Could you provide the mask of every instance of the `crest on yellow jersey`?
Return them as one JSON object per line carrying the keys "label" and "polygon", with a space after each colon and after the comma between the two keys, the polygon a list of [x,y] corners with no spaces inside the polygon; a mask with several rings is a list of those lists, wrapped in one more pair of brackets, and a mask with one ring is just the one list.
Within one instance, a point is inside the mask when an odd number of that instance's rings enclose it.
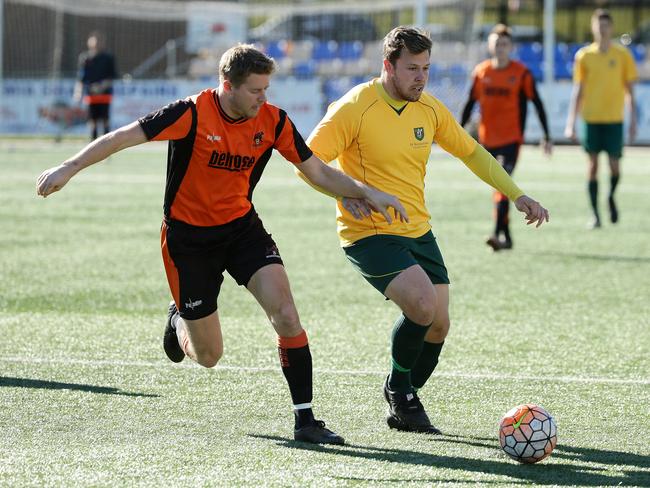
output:
{"label": "crest on yellow jersey", "polygon": [[418,127],[413,129],[415,137],[418,141],[422,141],[424,137],[424,128],[422,127]]}

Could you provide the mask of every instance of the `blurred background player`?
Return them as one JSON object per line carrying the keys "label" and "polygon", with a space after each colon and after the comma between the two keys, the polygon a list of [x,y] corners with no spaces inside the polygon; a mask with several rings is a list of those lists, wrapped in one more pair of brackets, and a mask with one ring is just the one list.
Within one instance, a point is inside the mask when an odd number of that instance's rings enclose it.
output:
{"label": "blurred background player", "polygon": [[389,407],[386,422],[391,429],[439,435],[440,430],[433,426],[417,394],[434,372],[449,328],[449,279],[443,257],[431,229],[430,216],[425,203],[425,175],[433,142],[459,159],[484,181],[512,198],[518,210],[524,213],[529,224],[539,226],[549,218],[547,210],[520,190],[495,159],[462,128],[443,104],[425,91],[429,74],[432,42],[429,36],[418,29],[401,26],[390,31],[384,38],[381,77],[358,85],[333,104],[308,139],[309,146],[320,159],[327,162],[337,159],[340,167],[346,174],[398,196],[409,214],[409,221],[386,222],[376,214],[369,219],[357,220],[351,218],[355,211],[367,210],[365,202],[344,197],[338,204],[337,221],[340,240],[347,259],[373,287],[399,307],[401,314],[394,323],[391,341],[391,369],[382,388]]}
{"label": "blurred background player", "polygon": [[564,135],[576,141],[575,121],[579,110],[584,122],[584,131],[581,135],[581,142],[588,156],[588,193],[594,217],[589,224],[589,228],[600,228],[601,222],[598,205],[598,155],[602,150],[608,154],[610,170],[610,189],[608,197],[608,204],[611,222],[616,223],[620,217],[614,198],[614,194],[620,178],[620,160],[622,156],[623,140],[623,125],[626,94],[629,108],[629,142],[634,141],[637,121],[633,84],[638,77],[634,60],[627,48],[612,42],[613,28],[613,19],[608,11],[598,8],[592,15],[591,26],[594,42],[578,51],[575,56],[573,75],[574,86]]}
{"label": "blurred background player", "polygon": [[87,51],[80,53],[78,64],[78,77],[74,91],[74,98],[77,103],[82,100],[88,107],[88,116],[91,133],[91,141],[98,137],[98,125],[102,124],[102,134],[110,132],[110,105],[112,101],[113,89],[113,80],[117,77],[117,73],[114,56],[104,50],[104,38],[99,32],[92,32],[87,39]]}
{"label": "blurred background player", "polygon": [[[487,39],[489,53],[491,57],[474,67],[471,89],[461,117],[461,126],[465,126],[470,118],[475,102],[479,103],[481,113],[478,134],[479,141],[499,162],[510,176],[516,165],[525,128],[528,100],[532,101],[536,109],[544,134],[542,145],[543,151],[550,156],[552,147],[545,110],[536,88],[534,77],[525,65],[510,58],[513,47],[511,30],[505,24],[497,24],[492,30]],[[513,248],[513,243],[509,227],[509,208],[510,202],[506,195],[496,190],[494,194],[495,207],[494,212],[495,224],[494,233],[485,242],[495,251]]]}

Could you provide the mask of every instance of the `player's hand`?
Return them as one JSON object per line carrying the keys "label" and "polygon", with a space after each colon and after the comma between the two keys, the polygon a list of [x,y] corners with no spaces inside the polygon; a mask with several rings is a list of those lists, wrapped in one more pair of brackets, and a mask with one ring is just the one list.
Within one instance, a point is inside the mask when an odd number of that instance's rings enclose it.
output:
{"label": "player's hand", "polygon": [[525,214],[525,218],[528,226],[536,222],[536,228],[540,226],[545,222],[549,222],[549,214],[547,209],[546,209],[538,202],[525,195],[523,195],[514,202],[516,209]]}
{"label": "player's hand", "polygon": [[575,130],[575,126],[573,125],[567,125],[565,128],[564,133],[565,137],[569,139],[573,142],[578,142]]}
{"label": "player's hand", "polygon": [[636,120],[632,119],[629,124],[628,132],[629,140],[628,138],[628,143],[632,143],[636,138],[637,131],[637,127]]}
{"label": "player's hand", "polygon": [[366,197],[364,199],[369,208],[382,214],[388,223],[391,224],[393,219],[390,215],[388,209],[393,208],[394,217],[402,222],[408,222],[408,216],[404,208],[398,198],[393,195],[384,192],[371,187],[367,187]]}
{"label": "player's hand", "polygon": [[59,165],[43,172],[38,178],[36,186],[36,191],[38,195],[45,197],[61,189],[70,179],[74,173],[69,166]]}
{"label": "player's hand", "polygon": [[342,205],[347,211],[351,213],[356,220],[362,220],[366,217],[370,217],[372,210],[369,206],[365,200],[356,198],[343,197],[341,201]]}

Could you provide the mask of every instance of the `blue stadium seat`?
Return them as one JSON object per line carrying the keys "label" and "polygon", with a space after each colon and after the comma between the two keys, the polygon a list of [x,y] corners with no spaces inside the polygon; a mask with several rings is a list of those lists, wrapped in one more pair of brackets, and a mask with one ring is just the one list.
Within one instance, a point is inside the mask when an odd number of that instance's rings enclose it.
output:
{"label": "blue stadium seat", "polygon": [[578,50],[582,48],[584,44],[573,43],[568,45],[569,51],[569,56],[572,61],[573,61]]}
{"label": "blue stadium seat", "polygon": [[272,57],[277,60],[283,59],[286,55],[287,47],[287,41],[270,41],[266,46],[265,52],[268,56]]}
{"label": "blue stadium seat", "polygon": [[447,76],[455,82],[461,83],[465,81],[468,75],[467,73],[467,69],[465,65],[460,63],[453,63],[448,67],[447,72]]}
{"label": "blue stadium seat", "polygon": [[517,51],[518,56],[521,61],[526,64],[530,63],[539,62],[543,61],[543,48],[541,44],[537,42],[531,43],[521,43]]}
{"label": "blue stadium seat", "polygon": [[542,60],[537,62],[533,62],[525,63],[528,68],[531,72],[533,76],[536,81],[543,81],[544,76],[543,75],[543,64]]}
{"label": "blue stadium seat", "polygon": [[637,63],[642,63],[645,61],[647,53],[647,49],[645,45],[641,44],[637,44],[635,45],[631,45],[630,48],[632,52],[634,58]]}
{"label": "blue stadium seat", "polygon": [[315,75],[316,71],[316,63],[311,60],[299,62],[294,65],[293,72],[294,76],[301,79],[310,79]]}
{"label": "blue stadium seat", "polygon": [[557,61],[555,64],[555,77],[558,79],[571,79],[573,75],[572,72],[573,63],[569,61]]}
{"label": "blue stadium seat", "polygon": [[558,43],[555,45],[554,60],[556,64],[564,63],[568,61],[572,61],[571,51],[570,50],[568,44],[564,43]]}
{"label": "blue stadium seat", "polygon": [[314,44],[312,55],[312,59],[317,61],[330,60],[336,59],[337,55],[338,45],[336,41],[319,41]]}
{"label": "blue stadium seat", "polygon": [[344,61],[352,61],[360,59],[362,55],[363,51],[363,44],[359,41],[355,41],[353,42],[343,42],[338,46],[337,57]]}

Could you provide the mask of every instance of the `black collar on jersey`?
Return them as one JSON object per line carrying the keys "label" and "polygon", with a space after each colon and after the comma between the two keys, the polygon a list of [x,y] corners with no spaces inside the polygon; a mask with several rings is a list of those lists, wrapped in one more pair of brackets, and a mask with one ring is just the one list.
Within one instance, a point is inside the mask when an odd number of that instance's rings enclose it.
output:
{"label": "black collar on jersey", "polygon": [[234,124],[238,124],[243,122],[247,120],[246,116],[235,119],[231,117],[226,113],[221,104],[216,89],[213,93],[214,100],[222,117],[229,123]]}
{"label": "black collar on jersey", "polygon": [[407,106],[408,104],[408,103],[406,104],[400,108],[399,109],[395,107],[394,106],[389,104],[389,105],[398,115],[402,115],[401,114]]}

